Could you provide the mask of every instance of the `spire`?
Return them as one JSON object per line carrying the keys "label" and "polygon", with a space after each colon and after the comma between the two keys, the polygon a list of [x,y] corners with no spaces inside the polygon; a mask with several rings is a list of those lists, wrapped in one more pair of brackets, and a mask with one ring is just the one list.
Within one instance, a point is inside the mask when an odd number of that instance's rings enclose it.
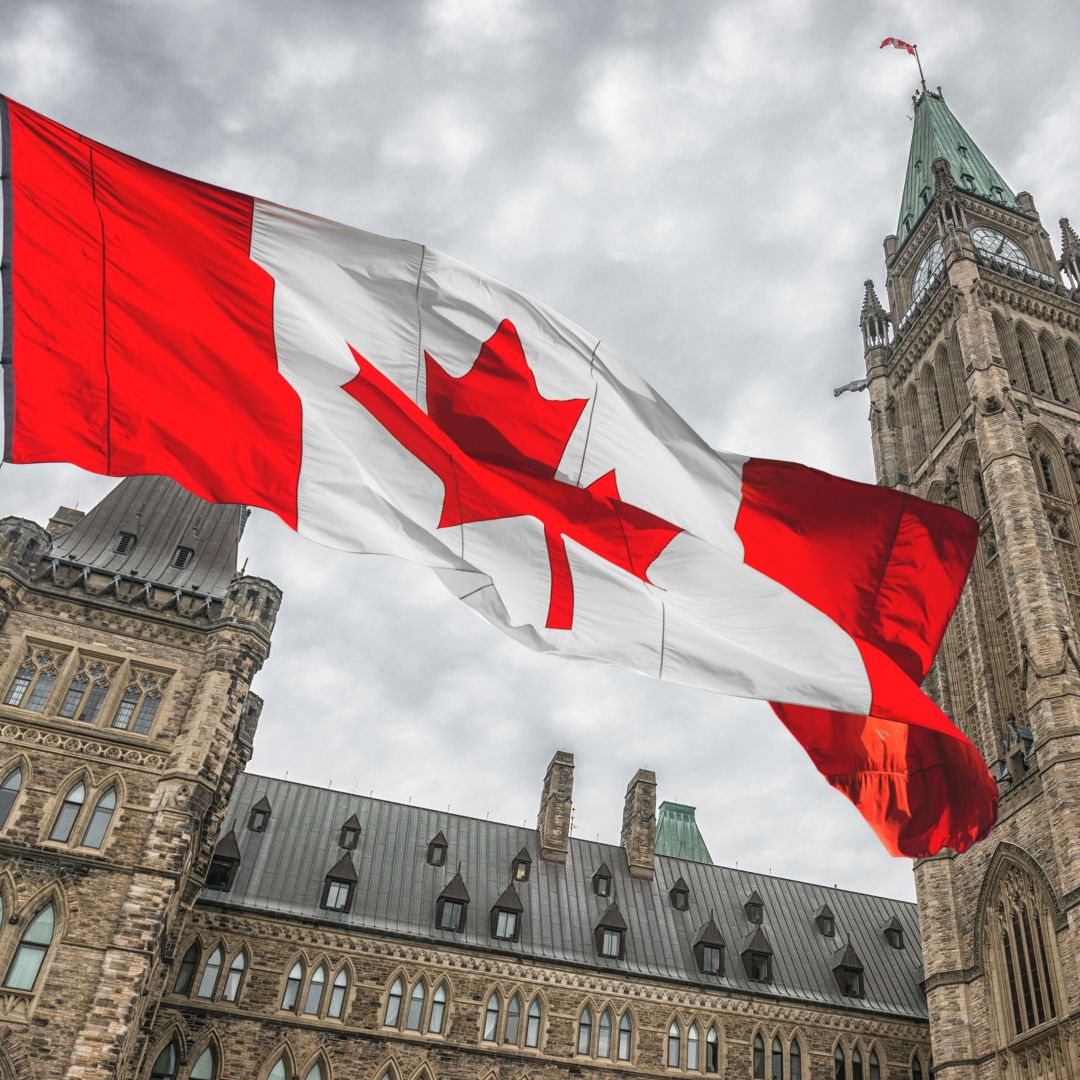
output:
{"label": "spire", "polygon": [[872,279],[867,279],[864,283],[864,297],[860,315],[860,327],[863,334],[865,350],[888,344],[888,334],[889,316],[881,304]]}
{"label": "spire", "polygon": [[211,504],[193,495],[169,478],[152,476],[125,478],[66,532],[54,539],[48,555],[66,562],[174,589],[223,598],[236,571],[239,539],[247,511],[242,506]]}
{"label": "spire", "polygon": [[914,121],[897,232],[900,245],[907,239],[926,207],[933,198],[945,174],[941,168],[935,178],[934,162],[944,158],[956,187],[1013,210],[1022,212],[1015,194],[950,111],[939,88],[935,91],[927,90],[916,96]]}
{"label": "spire", "polygon": [[1062,217],[1059,222],[1061,230],[1061,250],[1062,254],[1058,264],[1060,269],[1068,275],[1071,285],[1075,288],[1080,287],[1080,238],[1073,229],[1068,218]]}
{"label": "spire", "polygon": [[713,861],[696,822],[696,809],[692,806],[665,801],[659,807],[656,837],[656,854],[712,865]]}

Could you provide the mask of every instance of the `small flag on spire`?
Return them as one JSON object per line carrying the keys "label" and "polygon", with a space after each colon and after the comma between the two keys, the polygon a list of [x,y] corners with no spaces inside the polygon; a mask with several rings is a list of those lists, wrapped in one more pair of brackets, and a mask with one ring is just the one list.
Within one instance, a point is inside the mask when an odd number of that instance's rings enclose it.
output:
{"label": "small flag on spire", "polygon": [[878,48],[883,48],[890,45],[897,49],[905,49],[911,56],[916,56],[916,46],[896,38],[890,37],[886,37]]}

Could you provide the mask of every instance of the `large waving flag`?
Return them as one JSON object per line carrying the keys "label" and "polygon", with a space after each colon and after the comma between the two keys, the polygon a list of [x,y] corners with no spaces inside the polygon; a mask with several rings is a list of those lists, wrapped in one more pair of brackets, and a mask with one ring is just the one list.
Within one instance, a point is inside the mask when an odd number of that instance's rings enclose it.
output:
{"label": "large waving flag", "polygon": [[[612,662],[674,682],[768,700],[829,781],[852,800],[891,852],[920,856],[948,846],[961,851],[990,830],[997,792],[979,753],[919,689],[960,593],[976,545],[976,524],[951,509],[802,467],[715,451],[598,339],[549,309],[448,256],[406,241],[388,239],[169,173],[93,142],[12,101],[0,100],[3,125],[5,458],[12,462],[65,461],[108,475],[165,474],[206,499],[265,507],[312,540],[343,549],[395,554],[431,567],[460,599],[500,629],[537,650]],[[724,757],[722,739],[705,752]]]}

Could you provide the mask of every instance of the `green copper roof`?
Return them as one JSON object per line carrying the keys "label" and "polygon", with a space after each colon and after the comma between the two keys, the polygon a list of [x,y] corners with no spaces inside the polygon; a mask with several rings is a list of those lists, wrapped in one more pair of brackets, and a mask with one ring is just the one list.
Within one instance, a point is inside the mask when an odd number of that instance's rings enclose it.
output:
{"label": "green copper roof", "polygon": [[666,801],[659,808],[656,838],[656,854],[712,865],[713,861],[696,823],[695,807]]}
{"label": "green copper roof", "polygon": [[897,231],[898,241],[903,244],[926,207],[923,192],[932,198],[934,189],[933,162],[940,157],[948,160],[955,185],[1014,210],[1019,209],[1015,194],[953,115],[940,92],[924,91],[916,101],[912,138]]}

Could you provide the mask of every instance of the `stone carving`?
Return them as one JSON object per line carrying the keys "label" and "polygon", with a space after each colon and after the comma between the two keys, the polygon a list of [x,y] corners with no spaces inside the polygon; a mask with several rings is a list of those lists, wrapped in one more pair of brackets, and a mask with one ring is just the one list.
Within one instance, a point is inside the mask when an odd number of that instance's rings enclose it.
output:
{"label": "stone carving", "polygon": [[1080,494],[1080,447],[1077,446],[1071,434],[1067,434],[1064,439],[1063,444],[1064,451],[1067,463],[1070,469],[1074,485]]}
{"label": "stone carving", "polygon": [[944,498],[947,504],[955,508],[959,508],[960,502],[957,470],[951,464],[945,467],[945,475]]}

